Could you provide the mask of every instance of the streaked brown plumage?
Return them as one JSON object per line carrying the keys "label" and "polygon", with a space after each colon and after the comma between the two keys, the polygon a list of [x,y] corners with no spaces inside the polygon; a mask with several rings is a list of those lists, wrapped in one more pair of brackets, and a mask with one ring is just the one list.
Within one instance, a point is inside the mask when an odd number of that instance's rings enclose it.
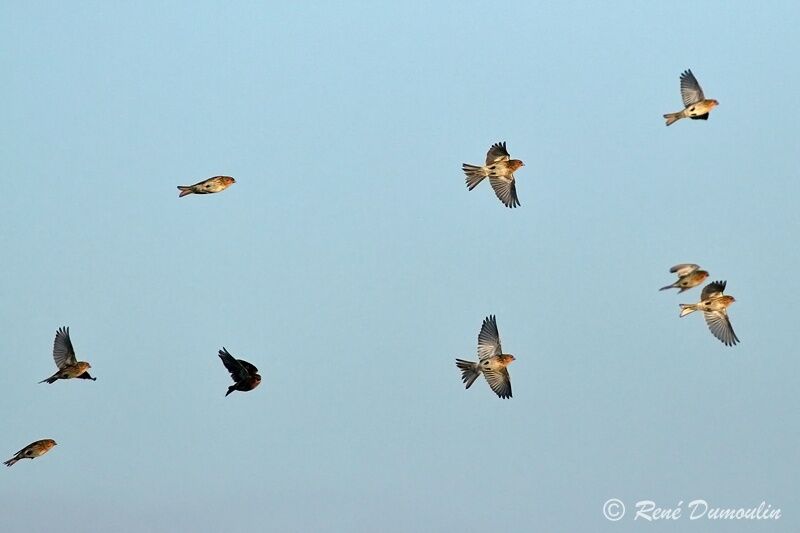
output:
{"label": "streaked brown plumage", "polygon": [[499,397],[504,399],[512,397],[510,378],[507,368],[516,358],[510,354],[503,354],[496,322],[495,315],[490,315],[484,319],[478,339],[478,362],[473,362],[460,359],[456,359],[456,365],[462,372],[462,380],[468,390],[482,372],[490,387]]}
{"label": "streaked brown plumage", "polygon": [[202,181],[190,186],[180,186],[176,187],[180,190],[179,198],[191,194],[208,194],[220,192],[226,189],[231,185],[235,183],[235,178],[228,176],[216,176]]}
{"label": "streaked brown plumage", "polygon": [[710,275],[706,270],[700,270],[699,265],[693,264],[679,264],[674,266],[670,269],[670,273],[674,273],[678,276],[678,280],[674,283],[660,288],[661,291],[673,288],[679,288],[679,294],[702,283]]}
{"label": "streaked brown plumage", "polygon": [[3,463],[8,467],[10,467],[20,460],[25,458],[32,459],[40,456],[51,450],[51,449],[58,444],[53,439],[44,439],[32,443],[17,452],[14,457]]}
{"label": "streaked brown plumage", "polygon": [[705,286],[702,291],[700,303],[694,304],[680,304],[680,318],[696,311],[702,311],[708,327],[712,334],[727,346],[733,346],[739,342],[730,322],[726,309],[737,300],[732,296],[722,294],[726,286],[726,281],[715,281]]}
{"label": "streaked brown plumage", "polygon": [[468,190],[474,189],[484,178],[488,177],[491,185],[497,197],[506,207],[513,208],[521,205],[517,196],[514,172],[525,164],[521,160],[511,159],[506,147],[506,142],[493,144],[487,153],[485,166],[478,166],[464,163],[461,168],[465,173]]}
{"label": "streaked brown plumage", "polygon": [[223,347],[218,353],[226,369],[229,371],[234,382],[228,389],[226,396],[236,390],[244,392],[252,390],[258,386],[261,382],[261,377],[258,373],[258,369],[249,362],[235,358]]}
{"label": "streaked brown plumage", "polygon": [[59,370],[50,377],[39,382],[51,384],[60,379],[69,379],[76,378],[97,380],[88,373],[88,369],[92,366],[87,362],[77,361],[75,352],[71,341],[68,327],[62,327],[57,330],[54,342],[53,355],[54,360]]}
{"label": "streaked brown plumage", "polygon": [[666,125],[668,126],[677,121],[686,117],[696,120],[708,120],[710,111],[714,108],[719,105],[718,101],[713,99],[706,99],[702,89],[691,71],[692,70],[688,70],[681,74],[680,83],[682,99],[685,107],[682,111],[663,115],[666,120]]}

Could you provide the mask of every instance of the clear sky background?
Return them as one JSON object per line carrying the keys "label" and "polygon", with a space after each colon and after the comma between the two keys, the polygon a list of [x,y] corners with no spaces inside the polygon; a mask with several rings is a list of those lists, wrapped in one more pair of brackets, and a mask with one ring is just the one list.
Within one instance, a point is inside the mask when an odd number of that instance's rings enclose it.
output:
{"label": "clear sky background", "polygon": [[[453,3],[119,3],[5,2],[0,9],[2,207],[0,305],[2,460],[33,440],[52,437],[60,444],[46,456],[0,471],[0,530],[5,532],[344,531],[800,531],[797,314],[800,81],[797,2],[788,2]],[[668,508],[699,498],[721,507],[752,507],[764,500],[784,511],[779,522],[676,523],[607,522],[601,505],[613,496],[628,504],[649,498]],[[678,303],[698,300],[699,289],[680,295],[656,290],[674,279],[667,269],[678,262],[699,262],[738,299],[729,312],[741,344],[730,349],[712,337],[700,315],[678,319]],[[453,358],[474,358],[480,323],[496,313],[504,349],[518,358],[510,368],[515,398],[500,401],[482,379],[465,392]],[[486,183],[468,193],[460,165],[481,162],[491,143],[501,141],[527,165],[517,172],[520,209],[503,208]],[[55,371],[51,355],[55,330],[69,325],[79,359],[91,361],[97,380],[36,385]],[[666,128],[661,114],[680,110],[679,73],[691,67],[708,96],[721,102],[707,122],[685,120]],[[260,368],[264,381],[256,391],[224,397],[230,379],[215,353],[223,346]],[[176,187],[219,174],[233,175],[238,182],[222,194],[178,198]]]}

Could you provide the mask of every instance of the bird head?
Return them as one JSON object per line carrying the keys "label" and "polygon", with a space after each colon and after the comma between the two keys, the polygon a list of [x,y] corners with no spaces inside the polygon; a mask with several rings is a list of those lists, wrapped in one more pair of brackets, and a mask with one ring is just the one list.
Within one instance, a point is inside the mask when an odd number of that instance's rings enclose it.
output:
{"label": "bird head", "polygon": [[503,354],[501,357],[502,361],[506,366],[514,361],[515,361],[515,357],[513,355],[509,354]]}
{"label": "bird head", "polygon": [[57,445],[56,441],[55,441],[52,439],[46,439],[44,442],[45,446],[46,446],[49,448],[51,448]]}
{"label": "bird head", "polygon": [[718,101],[714,99],[710,99],[709,102],[709,107],[711,108],[715,107],[719,105],[719,103]]}
{"label": "bird head", "polygon": [[225,176],[224,176],[222,180],[225,183],[229,185],[234,183],[236,182],[234,178],[233,177]]}
{"label": "bird head", "polygon": [[705,280],[709,275],[708,271],[700,270],[695,273],[695,275],[701,280]]}
{"label": "bird head", "polygon": [[509,160],[508,165],[512,171],[513,171],[521,167],[525,166],[523,161],[519,160]]}
{"label": "bird head", "polygon": [[721,297],[721,300],[726,308],[728,306],[730,305],[736,301],[734,297],[729,295],[725,295]]}

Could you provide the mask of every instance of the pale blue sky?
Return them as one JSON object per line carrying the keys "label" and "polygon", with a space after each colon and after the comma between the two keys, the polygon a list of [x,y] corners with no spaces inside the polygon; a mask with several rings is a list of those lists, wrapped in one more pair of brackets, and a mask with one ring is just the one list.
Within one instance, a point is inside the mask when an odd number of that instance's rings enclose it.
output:
{"label": "pale blue sky", "polygon": [[[529,3],[116,3],[6,2],[1,7],[0,157],[4,165],[0,330],[3,460],[34,439],[53,437],[60,445],[46,456],[0,472],[0,529],[5,532],[344,531],[798,531],[800,526],[797,324],[798,142],[800,67],[796,59],[799,6],[793,2]],[[700,497],[724,507],[753,506],[764,500],[784,511],[778,523],[609,523],[600,508],[612,496],[629,503],[650,498],[668,507]],[[699,262],[737,298],[730,315],[742,344],[728,349],[710,335],[700,315],[678,319],[678,303],[696,300],[699,293],[659,293],[677,262]],[[513,400],[498,400],[482,380],[465,392],[453,358],[473,357],[481,320],[496,313],[505,351],[512,353]],[[517,172],[520,209],[504,209],[486,184],[468,193],[460,165],[481,162],[490,143],[503,140],[527,165]],[[55,370],[50,354],[55,330],[67,324],[79,357],[91,362],[98,380],[36,385]],[[718,106],[708,122],[682,121],[666,129],[661,114],[681,109],[678,74],[689,67]],[[259,367],[265,380],[254,392],[223,397],[230,380],[215,353],[222,346]],[[234,175],[238,182],[222,194],[178,199],[176,187],[218,174]]]}

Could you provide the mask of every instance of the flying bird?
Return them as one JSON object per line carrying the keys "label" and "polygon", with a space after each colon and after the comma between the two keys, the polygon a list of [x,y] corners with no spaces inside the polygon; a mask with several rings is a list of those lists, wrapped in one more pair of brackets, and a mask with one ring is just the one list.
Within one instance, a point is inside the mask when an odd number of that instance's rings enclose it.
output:
{"label": "flying bird", "polygon": [[493,144],[487,153],[485,166],[477,166],[464,163],[462,168],[466,175],[466,183],[469,191],[473,190],[484,178],[488,177],[491,185],[497,197],[506,207],[513,208],[521,205],[517,196],[514,172],[525,164],[521,160],[511,159],[506,147],[506,142]]}
{"label": "flying bird", "polygon": [[685,291],[701,284],[709,275],[708,271],[700,270],[699,265],[693,264],[679,264],[674,266],[670,269],[670,273],[674,273],[678,276],[678,280],[671,284],[658,289],[661,291],[673,288],[679,288],[679,294]]}
{"label": "flying bird", "polygon": [[226,189],[231,185],[235,183],[235,178],[228,176],[216,176],[189,186],[180,186],[176,187],[180,190],[179,198],[191,194],[208,194],[221,192]]}
{"label": "flying bird", "polygon": [[468,390],[482,372],[491,389],[500,397],[504,399],[513,397],[507,366],[516,359],[513,355],[503,354],[495,317],[491,315],[484,319],[478,338],[478,362],[473,362],[460,359],[456,359],[456,365],[462,372],[462,380]]}
{"label": "flying bird", "polygon": [[43,439],[30,444],[16,453],[14,457],[3,463],[8,467],[10,467],[20,460],[26,458],[33,459],[46,453],[52,449],[57,443],[51,439]]}
{"label": "flying bird", "polygon": [[682,111],[663,115],[666,120],[667,126],[683,118],[688,117],[694,120],[707,120],[709,116],[709,112],[715,107],[719,105],[718,101],[713,99],[706,99],[702,89],[690,69],[681,74],[680,81],[681,96],[685,107]]}
{"label": "flying bird", "polygon": [[733,346],[739,342],[730,322],[727,312],[727,308],[736,301],[734,297],[729,295],[723,295],[726,285],[726,281],[715,281],[705,286],[702,291],[700,303],[694,304],[680,304],[680,318],[695,311],[702,311],[709,329],[713,335],[727,346]]}
{"label": "flying bird", "polygon": [[76,355],[70,339],[69,328],[62,327],[57,330],[54,342],[53,355],[54,360],[59,370],[50,377],[39,382],[51,384],[60,379],[69,379],[76,378],[97,380],[88,373],[88,369],[92,366],[87,362],[77,362]]}
{"label": "flying bird", "polygon": [[236,390],[244,392],[252,390],[258,386],[261,382],[261,377],[258,373],[258,369],[249,362],[235,358],[223,347],[218,353],[226,369],[229,371],[234,382],[227,390],[226,397]]}

